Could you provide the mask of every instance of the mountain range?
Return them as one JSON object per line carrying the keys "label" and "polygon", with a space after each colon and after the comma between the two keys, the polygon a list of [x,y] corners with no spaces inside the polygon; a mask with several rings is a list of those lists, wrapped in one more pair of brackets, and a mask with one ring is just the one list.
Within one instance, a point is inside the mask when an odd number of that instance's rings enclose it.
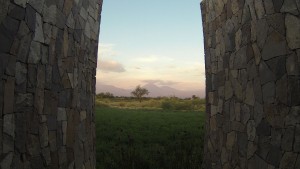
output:
{"label": "mountain range", "polygon": [[[175,96],[181,98],[185,98],[192,97],[192,95],[195,95],[199,97],[204,98],[205,94],[205,91],[203,90],[180,90],[167,86],[158,86],[152,83],[149,83],[141,87],[148,89],[147,90],[151,93],[149,93],[148,97],[152,97],[167,96],[167,97],[171,96]],[[110,85],[101,84],[97,84],[96,93],[106,92],[110,92],[111,93],[115,96],[124,96],[128,97],[131,96],[131,91],[135,89],[124,89],[120,88]]]}

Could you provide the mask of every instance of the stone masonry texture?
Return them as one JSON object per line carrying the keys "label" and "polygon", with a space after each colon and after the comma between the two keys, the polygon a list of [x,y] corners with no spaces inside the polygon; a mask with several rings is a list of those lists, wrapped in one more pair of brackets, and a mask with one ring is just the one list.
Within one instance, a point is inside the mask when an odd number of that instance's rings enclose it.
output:
{"label": "stone masonry texture", "polygon": [[[97,53],[99,29],[102,5],[102,0],[0,0],[0,169],[95,169],[95,131],[94,112],[95,80],[97,60]],[[289,61],[298,60],[297,55],[291,55]],[[288,43],[295,47],[292,41]],[[290,73],[296,73],[291,68]],[[293,84],[297,83],[294,78]],[[295,19],[292,14],[291,19]]]}
{"label": "stone masonry texture", "polygon": [[300,169],[300,163],[300,0],[204,0],[201,5],[204,32],[207,106],[206,113],[206,128],[203,165],[203,169]]}

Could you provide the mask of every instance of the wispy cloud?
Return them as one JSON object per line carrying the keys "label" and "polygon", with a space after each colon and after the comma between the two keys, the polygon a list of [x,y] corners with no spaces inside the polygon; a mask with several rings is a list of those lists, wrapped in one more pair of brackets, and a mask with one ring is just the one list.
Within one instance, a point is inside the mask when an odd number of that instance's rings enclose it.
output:
{"label": "wispy cloud", "polygon": [[173,68],[177,68],[177,66],[173,65],[169,65],[168,68],[175,69]]}
{"label": "wispy cloud", "polygon": [[146,63],[163,62],[168,61],[173,61],[173,58],[165,56],[159,55],[148,55],[144,56],[136,58],[136,60],[137,62]]}
{"label": "wispy cloud", "polygon": [[110,58],[118,55],[119,53],[114,49],[115,45],[113,44],[99,43],[98,48],[98,57],[101,58]]}
{"label": "wispy cloud", "polygon": [[144,80],[141,82],[155,84],[157,85],[168,86],[174,85],[180,83],[175,81],[171,81],[157,80]]}
{"label": "wispy cloud", "polygon": [[123,65],[120,63],[116,61],[110,60],[101,60],[99,61],[98,62],[98,69],[104,72],[114,72],[121,73],[126,71]]}

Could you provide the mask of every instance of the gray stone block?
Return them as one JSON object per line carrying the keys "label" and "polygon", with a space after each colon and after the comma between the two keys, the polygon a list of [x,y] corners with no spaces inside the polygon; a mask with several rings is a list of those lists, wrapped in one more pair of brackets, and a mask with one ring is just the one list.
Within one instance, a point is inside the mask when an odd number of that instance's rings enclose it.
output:
{"label": "gray stone block", "polygon": [[30,46],[30,50],[28,58],[28,63],[35,64],[39,63],[41,59],[41,44],[38,42],[32,41]]}
{"label": "gray stone block", "polygon": [[24,111],[24,108],[32,107],[33,105],[33,94],[27,93],[29,94],[25,94],[19,93],[16,95],[15,106],[15,111],[20,112],[20,111]]}
{"label": "gray stone block", "polygon": [[259,75],[260,77],[261,85],[263,85],[268,82],[275,81],[276,78],[275,75],[270,69],[266,63],[262,61],[259,66]]}
{"label": "gray stone block", "polygon": [[247,53],[247,49],[248,49],[246,45],[245,47],[243,47],[238,51],[237,51],[234,62],[234,68],[237,69],[243,69],[247,68],[247,60],[249,53]]}
{"label": "gray stone block", "polygon": [[238,133],[237,136],[237,142],[239,150],[239,153],[241,157],[247,157],[247,152],[248,142],[248,138],[246,133]]}
{"label": "gray stone block", "polygon": [[49,144],[51,152],[57,151],[56,136],[56,131],[49,131]]}
{"label": "gray stone block", "polygon": [[51,156],[49,147],[45,147],[47,148],[42,149],[42,156],[44,160],[45,161],[47,166],[49,166],[51,163]]}
{"label": "gray stone block", "polygon": [[3,20],[3,22],[2,23],[7,32],[8,33],[14,38],[18,31],[19,26],[20,22],[19,21],[8,16]]}
{"label": "gray stone block", "polygon": [[33,32],[35,31],[36,21],[36,11],[29,5],[27,5],[25,11],[26,9],[25,15],[25,19],[26,23],[32,33]]}
{"label": "gray stone block", "polygon": [[300,168],[300,156],[298,155],[295,165],[295,168]]}
{"label": "gray stone block", "polygon": [[23,20],[25,16],[25,9],[19,6],[15,5],[13,5],[11,4],[12,7],[9,7],[13,9],[10,9],[9,16],[10,16],[15,19],[19,20]]}
{"label": "gray stone block", "polygon": [[[299,154],[300,150],[300,125],[296,125],[295,134],[295,138],[294,147],[293,151],[294,149],[294,152],[298,152]],[[299,113],[300,115],[299,110],[298,108],[298,119],[297,117],[299,123]]]}
{"label": "gray stone block", "polygon": [[[285,19],[284,14],[280,13],[274,13],[276,14],[268,15],[267,18],[267,22],[269,26],[270,24],[270,27],[274,29],[282,35],[284,36],[286,32],[285,27],[284,23],[283,25]],[[268,0],[266,1],[270,1],[272,0]]]}
{"label": "gray stone block", "polygon": [[287,47],[285,39],[283,36],[275,31],[273,31],[268,37],[266,41],[267,41],[263,48],[262,53],[262,57],[264,60],[268,60],[275,57],[279,56],[284,55],[287,53]]}
{"label": "gray stone block", "polygon": [[246,95],[245,100],[244,100],[246,104],[253,106],[254,106],[255,100],[253,85],[253,82],[251,81],[249,81],[247,85],[246,91]]}
{"label": "gray stone block", "polygon": [[24,167],[23,163],[20,158],[21,158],[21,155],[17,154],[15,156],[14,154],[13,160],[11,165],[11,169],[23,169]]}
{"label": "gray stone block", "polygon": [[230,99],[233,95],[233,93],[232,86],[230,81],[226,81],[225,84],[225,100],[226,100]]}
{"label": "gray stone block", "polygon": [[42,14],[44,2],[44,0],[27,0],[30,5],[39,13]]}
{"label": "gray stone block", "polygon": [[275,99],[275,96],[276,86],[274,82],[269,82],[265,84],[265,86],[264,84],[262,88],[263,96],[263,100],[265,104],[269,104],[274,103]]}
{"label": "gray stone block", "polygon": [[278,147],[272,146],[267,156],[267,160],[266,161],[270,164],[277,167],[279,166],[281,158],[282,158],[282,153],[280,147]]}
{"label": "gray stone block", "polygon": [[286,37],[288,44],[288,45],[290,48],[291,49],[295,49],[300,48],[300,35],[298,33],[300,29],[300,18],[293,15],[287,14],[285,18],[286,32]]}
{"label": "gray stone block", "polygon": [[[2,108],[4,103],[4,81],[2,80],[0,80],[0,107]],[[0,109],[0,113],[1,117],[3,114],[3,110],[4,109]]]}
{"label": "gray stone block", "polygon": [[26,151],[27,130],[27,126],[26,119],[24,113],[17,113],[15,116],[15,145],[17,150],[21,153],[25,153]]}
{"label": "gray stone block", "polygon": [[248,169],[254,169],[263,168],[267,168],[267,166],[268,166],[266,162],[257,155],[254,155],[248,162]]}
{"label": "gray stone block", "polygon": [[43,162],[43,158],[42,160],[41,156],[35,156],[33,157],[32,157],[30,161],[31,167],[33,169],[41,169],[45,168]]}
{"label": "gray stone block", "polygon": [[269,67],[274,74],[275,74],[276,78],[277,81],[279,79],[286,74],[286,56],[280,56],[275,58],[274,58],[267,61],[266,62]]}
{"label": "gray stone block", "polygon": [[288,78],[288,105],[295,106],[299,105],[300,101],[300,81],[299,77],[295,76],[297,77],[294,77],[292,76]]}
{"label": "gray stone block", "polygon": [[1,53],[0,56],[1,60],[0,67],[1,73],[0,71],[0,75],[1,79],[5,74],[5,72],[8,62],[9,62],[9,58],[12,57],[8,54]]}
{"label": "gray stone block", "polygon": [[258,137],[259,136],[270,136],[271,134],[271,127],[269,123],[264,119],[258,124],[258,125],[256,129]]}
{"label": "gray stone block", "polygon": [[289,128],[285,129],[283,135],[281,145],[282,150],[291,152],[293,148],[293,143],[295,135],[295,127],[291,126],[293,127],[287,127]]}
{"label": "gray stone block", "polygon": [[268,25],[266,19],[262,19],[257,21],[257,26],[254,28],[256,28],[257,36],[256,34],[257,44],[261,50],[263,48],[267,38],[269,26]]}
{"label": "gray stone block", "polygon": [[5,116],[4,114],[3,121],[3,133],[4,133],[12,137],[13,138],[15,138],[15,118],[14,114],[6,114]]}
{"label": "gray stone block", "polygon": [[25,63],[27,62],[28,58],[28,54],[29,52],[32,39],[32,35],[30,34],[28,34],[21,38],[18,51],[17,54],[17,61],[19,61]]}
{"label": "gray stone block", "polygon": [[48,137],[48,128],[47,123],[42,123],[41,125],[40,123],[39,130],[40,144],[42,148],[47,147],[48,145],[49,140]]}
{"label": "gray stone block", "polygon": [[281,8],[280,12],[285,13],[290,13],[294,15],[298,15],[299,13],[298,8],[297,10],[297,5],[295,0],[285,0],[282,7]]}
{"label": "gray stone block", "polygon": [[28,64],[27,77],[27,90],[30,91],[34,92],[36,90],[34,90],[37,86],[37,67],[36,65]]}
{"label": "gray stone block", "polygon": [[1,162],[1,168],[5,169],[6,168],[10,168],[12,163],[13,157],[13,153],[11,152],[9,153],[5,156]]}
{"label": "gray stone block", "polygon": [[47,117],[48,129],[52,131],[58,130],[57,129],[57,122],[56,117],[52,115],[48,115]]}
{"label": "gray stone block", "polygon": [[271,142],[272,146],[279,147],[280,149],[282,137],[283,133],[283,129],[279,129],[273,128],[271,130]]}
{"label": "gray stone block", "polygon": [[48,101],[44,103],[44,114],[55,115],[57,112],[58,98],[56,93],[48,91],[49,90],[45,90],[45,97],[44,95],[45,100],[46,100]]}
{"label": "gray stone block", "polygon": [[58,10],[56,6],[54,5],[50,5],[44,4],[43,11],[43,18],[44,22],[49,23],[55,25],[56,25],[57,15],[57,10]]}
{"label": "gray stone block", "polygon": [[10,77],[10,79],[9,77],[5,83],[4,90],[4,96],[5,100],[4,98],[3,110],[3,114],[12,114],[14,111],[15,110],[14,105],[14,101],[15,97],[14,99],[15,85],[14,86],[15,82],[15,79]]}
{"label": "gray stone block", "polygon": [[66,17],[61,10],[57,10],[57,15],[56,24],[58,28],[63,29],[66,25]]}
{"label": "gray stone block", "polygon": [[43,24],[42,19],[40,14],[38,13],[36,13],[36,20],[35,27],[34,38],[33,40],[37,42],[44,43],[44,39]]}
{"label": "gray stone block", "polygon": [[285,124],[285,126],[296,126],[298,122],[299,124],[300,120],[300,106],[295,106],[297,107],[292,107],[289,112],[289,113],[286,117],[284,122]]}
{"label": "gray stone block", "polygon": [[295,53],[293,53],[287,57],[286,62],[287,75],[297,76],[300,75],[300,68],[297,56]]}
{"label": "gray stone block", "polygon": [[247,130],[248,140],[250,141],[254,141],[256,136],[256,134],[255,121],[251,120],[249,120],[247,124]]}
{"label": "gray stone block", "polygon": [[11,76],[15,76],[16,61],[16,57],[14,55],[10,55],[8,61],[7,66],[6,64],[6,69],[5,71],[6,75]]}
{"label": "gray stone block", "polygon": [[284,0],[273,0],[274,7],[276,12],[280,12],[281,9],[283,4]]}
{"label": "gray stone block", "polygon": [[267,15],[275,13],[274,5],[273,4],[272,0],[266,0],[264,2],[264,6],[265,8],[266,14],[269,14]]}
{"label": "gray stone block", "polygon": [[5,53],[9,53],[12,45],[13,43],[14,38],[13,35],[10,34],[3,25],[0,25],[0,52],[3,53],[1,52]]}
{"label": "gray stone block", "polygon": [[1,1],[0,4],[0,22],[1,24],[3,20],[7,15],[7,13],[9,10],[10,1]]}
{"label": "gray stone block", "polygon": [[297,154],[295,153],[289,152],[285,152],[280,162],[280,164],[279,168],[286,169],[291,168],[295,168],[296,158],[297,160]]}
{"label": "gray stone block", "polygon": [[254,92],[255,100],[260,103],[262,104],[263,103],[262,92],[260,78],[259,79],[258,77],[254,79],[253,88],[254,88]]}
{"label": "gray stone block", "polygon": [[254,108],[254,119],[256,126],[261,123],[262,118],[263,120],[264,114],[263,107],[260,103],[256,102],[255,101]]}

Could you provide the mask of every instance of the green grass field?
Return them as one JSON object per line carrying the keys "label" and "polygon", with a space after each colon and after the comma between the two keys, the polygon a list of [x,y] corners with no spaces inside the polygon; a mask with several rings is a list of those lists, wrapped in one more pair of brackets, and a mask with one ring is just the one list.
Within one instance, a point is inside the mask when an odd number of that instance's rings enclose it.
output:
{"label": "green grass field", "polygon": [[202,161],[204,129],[203,131],[204,117],[204,113],[197,111],[173,111],[134,109],[124,109],[105,107],[97,107],[96,110],[97,158],[97,169],[199,169]]}

